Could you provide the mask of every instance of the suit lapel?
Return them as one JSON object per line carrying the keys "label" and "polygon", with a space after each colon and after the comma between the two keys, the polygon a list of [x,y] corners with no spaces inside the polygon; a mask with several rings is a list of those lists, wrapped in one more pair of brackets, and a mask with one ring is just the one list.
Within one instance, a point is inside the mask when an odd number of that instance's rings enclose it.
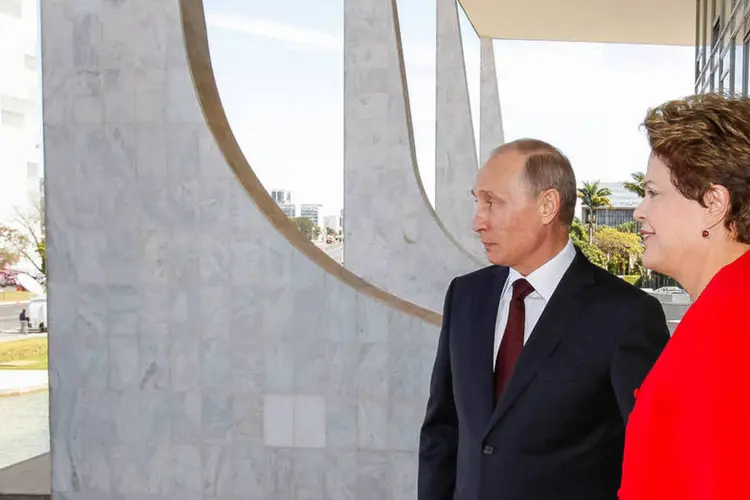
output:
{"label": "suit lapel", "polygon": [[520,355],[513,374],[504,393],[494,411],[486,429],[487,434],[499,422],[530,383],[543,363],[553,352],[573,321],[581,311],[585,304],[581,297],[587,286],[594,282],[593,272],[587,259],[578,250],[575,259],[564,275],[545,308]]}
{"label": "suit lapel", "polygon": [[494,362],[493,355],[497,312],[501,294],[509,273],[508,267],[495,267],[489,278],[478,291],[474,298],[471,318],[476,318],[476,341],[470,343],[472,351],[467,358],[470,373],[469,380],[476,382],[467,388],[469,393],[467,400],[475,402],[477,409],[469,414],[476,417],[473,427],[479,434],[483,431],[492,415],[493,409],[493,370]]}

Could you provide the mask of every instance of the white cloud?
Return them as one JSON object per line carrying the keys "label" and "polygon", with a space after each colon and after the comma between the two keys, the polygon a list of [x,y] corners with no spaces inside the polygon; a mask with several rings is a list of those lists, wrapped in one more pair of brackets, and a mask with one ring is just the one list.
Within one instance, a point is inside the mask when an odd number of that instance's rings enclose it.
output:
{"label": "white cloud", "polygon": [[[319,52],[343,53],[343,36],[329,33],[316,29],[298,26],[269,19],[207,13],[206,17],[207,25],[215,28],[289,43]],[[434,71],[436,54],[434,45],[407,40],[403,41],[405,63],[408,68],[413,66]],[[476,54],[477,64],[479,55]]]}
{"label": "white cloud", "polygon": [[207,25],[220,29],[242,33],[253,36],[261,37],[303,45],[322,52],[342,52],[342,41],[341,37],[333,35],[317,30],[283,23],[269,19],[244,17],[235,15],[231,16],[216,14],[206,14]]}

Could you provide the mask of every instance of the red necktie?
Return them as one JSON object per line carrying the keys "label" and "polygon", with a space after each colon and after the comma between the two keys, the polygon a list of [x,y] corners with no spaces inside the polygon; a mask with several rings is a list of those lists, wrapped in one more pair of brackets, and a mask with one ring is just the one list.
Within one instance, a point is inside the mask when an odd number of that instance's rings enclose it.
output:
{"label": "red necktie", "polygon": [[517,279],[513,285],[513,294],[510,302],[508,318],[495,364],[495,404],[499,401],[511,375],[524,345],[525,308],[524,299],[535,289],[524,279]]}

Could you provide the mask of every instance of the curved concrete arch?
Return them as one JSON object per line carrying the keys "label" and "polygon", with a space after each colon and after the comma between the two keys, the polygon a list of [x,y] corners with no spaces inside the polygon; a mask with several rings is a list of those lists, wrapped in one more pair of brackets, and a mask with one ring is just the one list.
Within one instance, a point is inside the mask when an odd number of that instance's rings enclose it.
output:
{"label": "curved concrete arch", "polygon": [[302,239],[279,213],[243,158],[226,121],[211,70],[203,8],[201,0],[135,0],[127,2],[63,0],[41,3],[49,284],[50,362],[50,421],[53,498],[225,498],[340,498],[408,500],[416,496],[416,451],[440,316],[388,295],[336,265]]}
{"label": "curved concrete arch", "polygon": [[[189,33],[186,37],[187,55],[191,73],[206,122],[229,166],[239,181],[249,194],[253,202],[274,227],[298,250],[323,269],[363,294],[368,295],[408,314],[414,315],[436,324],[440,323],[440,315],[387,292],[370,283],[339,264],[304,236],[273,200],[252,169],[233,134],[222,104],[211,63],[210,53],[206,33]],[[193,5],[200,5],[200,12],[203,13],[202,0],[182,0],[186,30],[194,29],[198,14],[191,9],[199,9]],[[205,32],[205,20],[203,20],[203,31]]]}
{"label": "curved concrete arch", "polygon": [[434,311],[441,310],[443,296],[451,278],[486,265],[471,255],[448,231],[432,209],[423,187],[417,165],[396,0],[345,0],[344,27],[344,105],[345,132],[344,265],[359,276],[398,296]]}
{"label": "curved concrete arch", "polygon": [[438,216],[463,247],[469,250],[476,259],[482,261],[487,259],[480,241],[471,228],[475,207],[470,191],[474,184],[478,168],[477,152],[460,23],[457,0],[436,0],[437,14],[436,109],[435,208]]}

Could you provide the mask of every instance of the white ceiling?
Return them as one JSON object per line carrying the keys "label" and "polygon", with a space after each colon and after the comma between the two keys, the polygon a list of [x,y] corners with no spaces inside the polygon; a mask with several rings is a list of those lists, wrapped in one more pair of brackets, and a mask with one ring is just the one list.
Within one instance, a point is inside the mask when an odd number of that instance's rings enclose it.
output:
{"label": "white ceiling", "polygon": [[695,44],[696,0],[458,0],[479,35],[499,39],[593,42],[691,46]]}

